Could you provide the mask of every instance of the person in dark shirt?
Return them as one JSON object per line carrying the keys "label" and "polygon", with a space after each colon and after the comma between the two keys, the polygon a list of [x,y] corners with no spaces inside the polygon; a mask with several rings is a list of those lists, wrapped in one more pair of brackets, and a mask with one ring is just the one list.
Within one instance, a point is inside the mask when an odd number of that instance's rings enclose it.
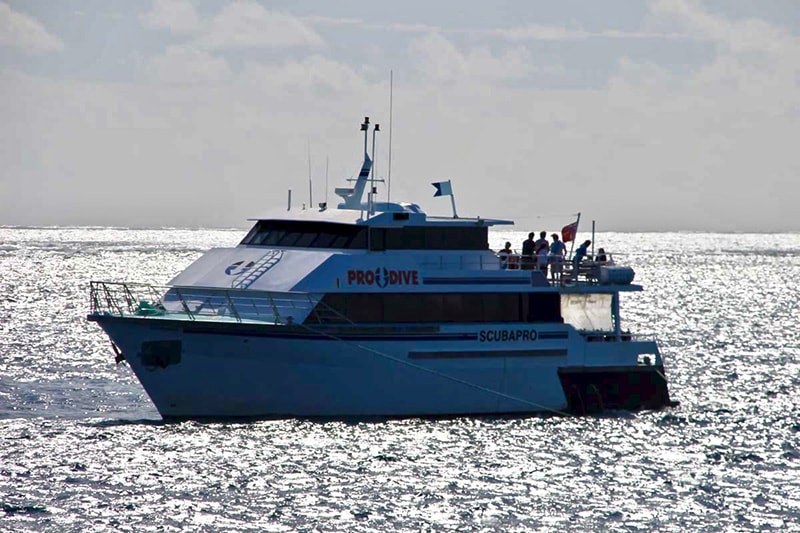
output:
{"label": "person in dark shirt", "polygon": [[534,245],[534,239],[535,235],[532,231],[528,236],[528,239],[522,242],[522,247],[521,256],[522,254],[521,263],[522,269],[527,270],[532,269],[533,265]]}
{"label": "person in dark shirt", "polygon": [[504,248],[498,252],[498,256],[500,260],[501,269],[508,269],[510,261],[509,260],[510,256],[513,252],[511,248],[511,242],[506,242]]}
{"label": "person in dark shirt", "polygon": [[579,272],[580,264],[582,260],[586,257],[588,252],[588,248],[591,243],[590,239],[585,241],[578,247],[574,254],[573,259],[573,279],[577,281]]}

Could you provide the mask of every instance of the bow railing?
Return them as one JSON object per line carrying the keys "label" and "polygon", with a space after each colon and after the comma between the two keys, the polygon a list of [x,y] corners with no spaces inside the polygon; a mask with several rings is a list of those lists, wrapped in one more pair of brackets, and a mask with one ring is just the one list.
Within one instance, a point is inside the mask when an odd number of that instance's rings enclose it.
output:
{"label": "bow railing", "polygon": [[195,320],[207,320],[250,321],[289,325],[310,322],[322,323],[329,315],[338,313],[320,301],[320,297],[308,293],[259,291],[247,289],[232,289],[209,287],[163,286],[141,283],[90,281],[90,314],[125,317],[168,318]]}

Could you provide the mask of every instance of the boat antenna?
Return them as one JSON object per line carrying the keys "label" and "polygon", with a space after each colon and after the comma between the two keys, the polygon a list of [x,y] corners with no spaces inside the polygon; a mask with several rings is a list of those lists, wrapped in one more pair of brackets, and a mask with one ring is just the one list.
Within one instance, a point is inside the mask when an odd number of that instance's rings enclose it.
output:
{"label": "boat antenna", "polygon": [[326,163],[325,184],[325,203],[327,206],[328,198],[328,178],[329,162],[329,158],[326,154]]}
{"label": "boat antenna", "polygon": [[369,207],[370,214],[374,213],[374,196],[376,195],[375,180],[376,167],[375,164],[375,155],[376,133],[380,131],[380,127],[378,123],[376,123],[373,128],[372,149],[372,163],[370,183]]}
{"label": "boat antenna", "polygon": [[312,191],[312,178],[311,159],[310,140],[308,140],[307,148],[308,156],[308,168],[309,190],[309,204],[308,202],[309,207],[313,206]]}
{"label": "boat antenna", "polygon": [[287,211],[291,211],[292,189],[288,189],[288,200]]}
{"label": "boat antenna", "polygon": [[390,202],[391,194],[391,173],[392,151],[392,126],[393,94],[393,71],[390,69],[390,101],[389,124],[389,138],[388,161],[388,166],[387,203]]}
{"label": "boat antenna", "polygon": [[367,155],[367,147],[369,123],[369,117],[364,117],[364,121],[361,125],[361,131],[364,131],[364,154]]}

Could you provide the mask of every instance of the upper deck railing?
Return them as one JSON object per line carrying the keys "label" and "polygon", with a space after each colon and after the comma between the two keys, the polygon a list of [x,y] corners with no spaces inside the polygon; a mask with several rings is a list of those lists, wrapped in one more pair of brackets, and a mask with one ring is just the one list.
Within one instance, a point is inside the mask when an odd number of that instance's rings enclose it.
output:
{"label": "upper deck railing", "polygon": [[619,267],[614,262],[611,254],[606,254],[607,259],[600,261],[589,259],[585,259],[579,262],[551,255],[541,256],[537,255],[527,256],[515,253],[507,254],[497,253],[496,257],[501,269],[510,271],[529,270],[539,270],[548,278],[548,282],[554,286],[577,285],[595,285],[605,283],[614,283],[629,284],[633,278],[633,269],[627,269],[630,273],[630,279],[621,282],[613,279],[604,280],[603,267]]}
{"label": "upper deck railing", "polygon": [[601,267],[616,266],[610,254],[607,254],[608,260],[604,261],[584,260],[577,265],[572,261],[551,256],[544,256],[545,262],[541,265],[539,256],[525,256],[516,253],[508,254],[495,253],[494,257],[483,254],[444,254],[436,256],[427,255],[419,261],[420,267],[429,270],[479,270],[531,271],[539,270],[546,274],[547,281],[552,286],[579,285],[596,285],[602,283]]}

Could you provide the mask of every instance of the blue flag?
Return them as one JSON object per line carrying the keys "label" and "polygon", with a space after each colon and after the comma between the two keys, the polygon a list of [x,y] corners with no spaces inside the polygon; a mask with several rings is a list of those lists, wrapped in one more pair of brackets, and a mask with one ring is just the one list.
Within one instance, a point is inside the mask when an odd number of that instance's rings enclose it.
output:
{"label": "blue flag", "polygon": [[448,195],[452,196],[452,190],[450,180],[447,181],[431,183],[437,189],[433,197],[444,196]]}

